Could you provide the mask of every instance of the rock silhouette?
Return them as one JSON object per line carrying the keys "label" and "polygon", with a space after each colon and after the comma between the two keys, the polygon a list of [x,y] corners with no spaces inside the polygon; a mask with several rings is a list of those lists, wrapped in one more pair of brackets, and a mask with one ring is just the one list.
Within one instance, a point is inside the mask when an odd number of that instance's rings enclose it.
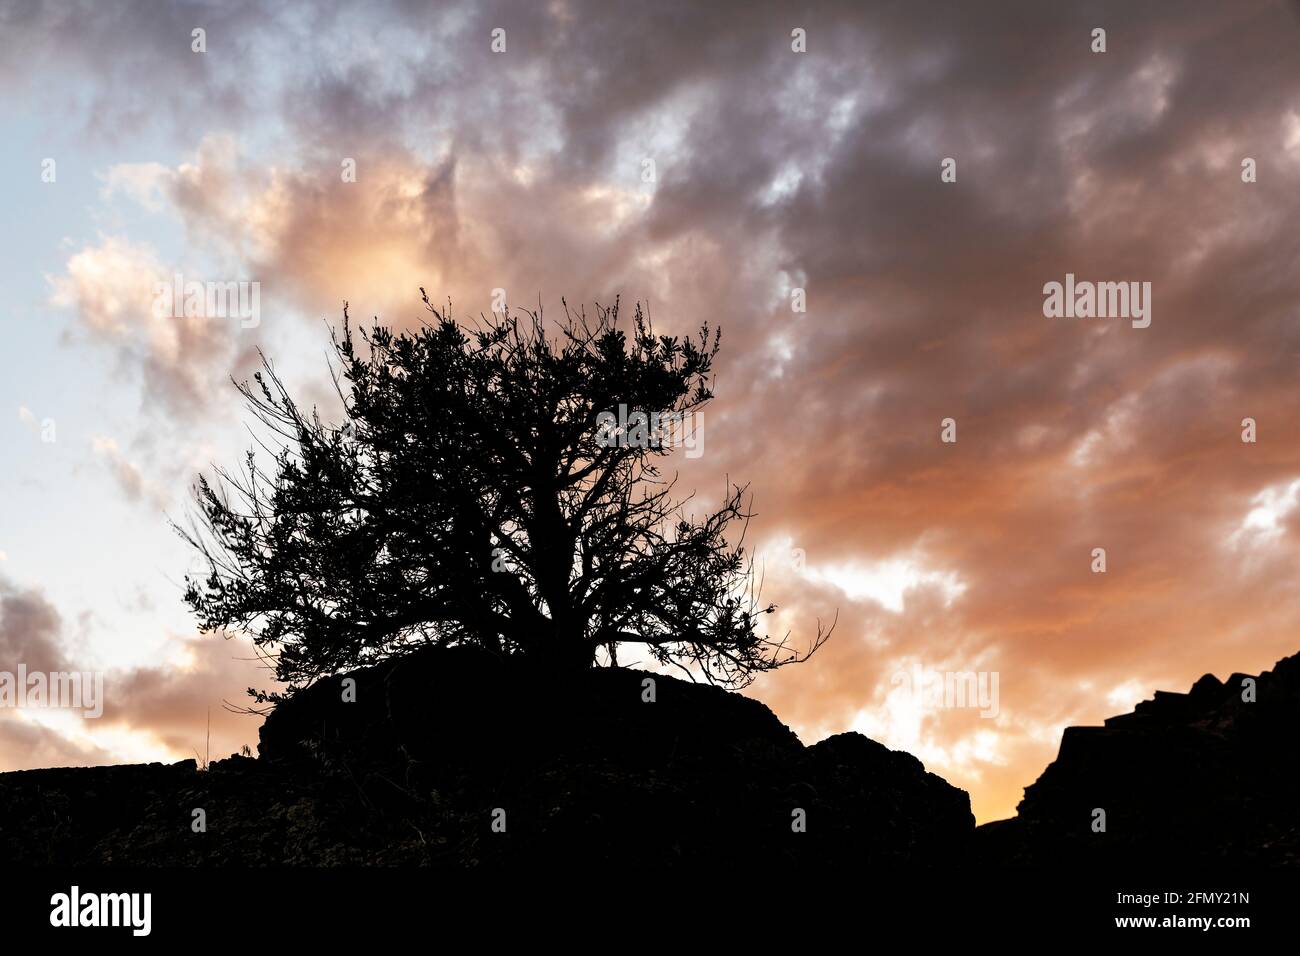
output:
{"label": "rock silhouette", "polygon": [[[932,865],[949,862],[968,845],[974,826],[967,794],[925,770],[920,761],[853,733],[837,735],[808,748],[761,703],[714,687],[617,667],[558,674],[471,649],[429,649],[316,684],[278,707],[262,726],[259,759],[230,758],[199,774],[193,763],[0,774],[0,849],[10,860],[37,863],[210,864],[381,864],[546,866],[596,864],[747,866],[758,864]],[[191,832],[191,812],[205,809],[207,833]],[[344,701],[344,677],[355,681],[355,702]],[[100,802],[85,793],[112,791],[112,801]]]}
{"label": "rock silhouette", "polygon": [[[1207,673],[1186,694],[1158,691],[1131,713],[1107,719],[1103,727],[1070,727],[1064,731],[1058,757],[1026,791],[1014,819],[982,825],[977,832],[978,854],[991,863],[1032,866],[1061,865],[1222,864],[1300,864],[1300,653],[1256,676],[1234,673],[1224,683]],[[1095,810],[1105,810],[1106,832],[1093,832]]]}
{"label": "rock silhouette", "polygon": [[[1026,791],[1015,818],[974,828],[967,794],[926,771],[917,759],[850,732],[805,747],[764,705],[735,693],[636,670],[613,668],[557,674],[474,649],[429,649],[316,684],[278,707],[263,724],[259,758],[233,756],[200,773],[194,762],[0,773],[0,856],[13,863],[35,865],[387,865],[544,867],[553,865],[858,866],[1019,866],[1041,868],[1197,864],[1295,864],[1300,862],[1300,654],[1259,675],[1203,676],[1186,694],[1162,693],[1098,727],[1067,728],[1057,758]],[[1093,832],[1094,809],[1106,810],[1106,832]],[[196,807],[206,814],[206,833],[191,829]],[[344,702],[344,676],[354,681],[355,702]],[[1254,680],[1254,701],[1243,700],[1246,679]],[[796,833],[796,811],[807,829]]]}

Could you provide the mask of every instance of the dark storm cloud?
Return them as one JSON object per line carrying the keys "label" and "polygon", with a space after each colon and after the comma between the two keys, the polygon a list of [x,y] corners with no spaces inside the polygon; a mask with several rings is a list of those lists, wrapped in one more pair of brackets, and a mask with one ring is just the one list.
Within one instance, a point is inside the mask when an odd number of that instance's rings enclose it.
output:
{"label": "dark storm cloud", "polygon": [[59,642],[61,619],[56,609],[44,597],[39,590],[22,588],[0,575],[0,670],[14,671],[19,664],[25,664],[31,671],[49,671],[66,667],[66,659]]}

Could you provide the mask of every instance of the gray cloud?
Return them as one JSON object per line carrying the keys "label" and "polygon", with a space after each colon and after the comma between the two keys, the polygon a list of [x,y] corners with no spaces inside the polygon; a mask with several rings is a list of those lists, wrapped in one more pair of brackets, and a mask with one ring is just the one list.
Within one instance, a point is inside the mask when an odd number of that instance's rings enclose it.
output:
{"label": "gray cloud", "polygon": [[39,590],[19,587],[7,578],[0,576],[0,669],[13,670],[21,663],[34,671],[60,670],[66,666],[66,659],[59,640],[62,623],[57,610],[47,601]]}
{"label": "gray cloud", "polygon": [[[237,711],[248,706],[247,688],[274,689],[274,680],[246,641],[201,637],[176,642],[183,658],[152,666],[109,670],[103,677],[103,716],[77,722],[81,733],[92,739],[100,729],[112,727],[150,736],[174,753],[203,755],[211,733],[210,757],[221,759],[246,744],[255,746],[259,720]],[[38,588],[22,588],[0,575],[0,670],[16,672],[21,663],[30,674],[87,670],[68,650],[70,636],[65,633],[62,616]],[[71,737],[50,726],[26,719],[17,711],[0,708],[0,771],[56,766],[94,765],[119,762],[110,749]]]}

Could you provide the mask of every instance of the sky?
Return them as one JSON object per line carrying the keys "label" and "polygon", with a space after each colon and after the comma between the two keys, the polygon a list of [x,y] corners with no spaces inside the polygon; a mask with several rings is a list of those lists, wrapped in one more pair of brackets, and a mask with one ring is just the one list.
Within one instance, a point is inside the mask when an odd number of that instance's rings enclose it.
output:
{"label": "sky", "polygon": [[[103,672],[105,713],[95,720],[44,708],[0,708],[0,769],[224,756],[256,741],[258,718],[230,711],[270,678],[246,641],[199,634],[181,598],[183,576],[198,566],[167,521],[184,519],[191,482],[213,463],[232,465],[253,440],[231,379],[245,380],[263,349],[297,393],[334,415],[325,349],[344,308],[402,329],[421,320],[420,286],[465,317],[492,310],[495,289],[514,307],[644,301],[661,331],[687,333],[706,320],[724,330],[703,456],[675,463],[706,499],[729,479],[749,482],[757,515],[750,527],[777,627],[798,644],[838,614],[834,637],[807,662],[764,675],[748,688],[808,743],[850,729],[909,752],[970,795],[979,821],[1011,816],[1023,790],[1055,756],[1062,728],[1127,711],[1158,688],[1184,690],[1203,673],[1259,672],[1298,649],[1300,247],[1300,12],[1285,2],[726,3],[233,3],[0,3],[0,288],[0,666]],[[1151,320],[1047,315],[1045,285],[1077,281],[1140,283]],[[155,283],[258,283],[258,318],[157,315]],[[997,688],[996,707],[918,690],[963,674]]]}

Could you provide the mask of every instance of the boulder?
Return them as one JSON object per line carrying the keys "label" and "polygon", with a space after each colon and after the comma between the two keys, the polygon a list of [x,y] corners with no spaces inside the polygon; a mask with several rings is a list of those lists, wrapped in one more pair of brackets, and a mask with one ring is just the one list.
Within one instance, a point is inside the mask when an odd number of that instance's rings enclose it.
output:
{"label": "boulder", "polygon": [[[272,764],[344,769],[376,802],[401,812],[415,810],[423,793],[436,793],[472,814],[477,858],[501,863],[561,858],[572,863],[596,861],[705,862],[811,861],[936,863],[967,843],[974,824],[967,795],[924,769],[920,762],[853,733],[836,736],[809,749],[760,702],[707,685],[629,669],[601,668],[570,674],[545,673],[510,659],[461,649],[423,651],[317,685],[276,709],[262,727],[259,755]],[[491,814],[504,810],[505,834],[490,831]],[[356,700],[344,701],[346,679],[355,680]]]}

